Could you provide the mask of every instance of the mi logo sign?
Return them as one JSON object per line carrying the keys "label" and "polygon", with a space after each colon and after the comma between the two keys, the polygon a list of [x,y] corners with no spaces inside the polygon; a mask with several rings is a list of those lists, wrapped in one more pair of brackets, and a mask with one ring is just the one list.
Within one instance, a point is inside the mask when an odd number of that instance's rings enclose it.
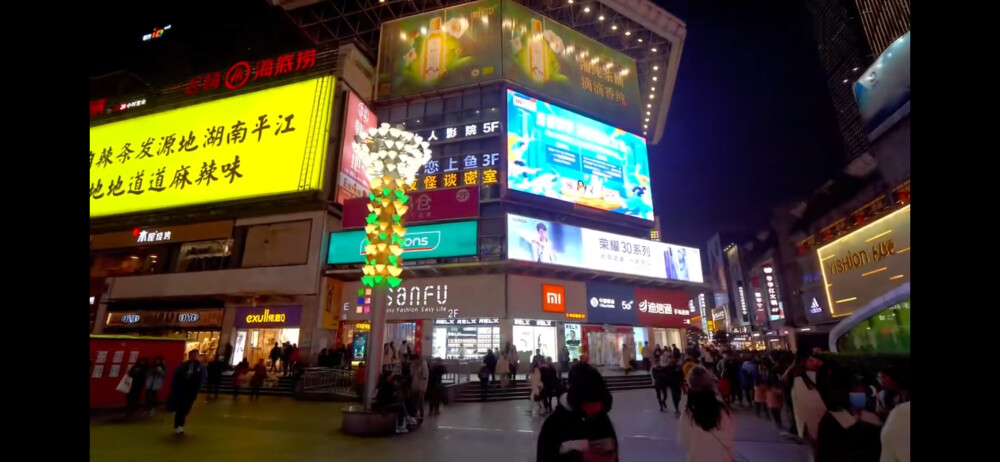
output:
{"label": "mi logo sign", "polygon": [[563,286],[550,284],[542,284],[543,311],[548,312],[565,313],[565,290]]}

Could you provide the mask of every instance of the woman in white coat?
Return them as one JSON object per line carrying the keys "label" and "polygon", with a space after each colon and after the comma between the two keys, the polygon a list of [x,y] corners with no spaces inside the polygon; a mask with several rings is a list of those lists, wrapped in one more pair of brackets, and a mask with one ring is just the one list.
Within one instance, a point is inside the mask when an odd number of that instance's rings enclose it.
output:
{"label": "woman in white coat", "polygon": [[697,365],[690,370],[687,380],[689,388],[686,407],[678,422],[678,442],[687,451],[687,462],[732,462],[735,458],[734,444],[735,430],[732,416],[728,407],[717,395],[714,376],[703,366]]}
{"label": "woman in white coat", "polygon": [[510,382],[510,378],[509,374],[510,370],[510,363],[506,356],[502,356],[497,363],[495,373],[497,377],[500,377],[501,385],[504,388],[508,387]]}

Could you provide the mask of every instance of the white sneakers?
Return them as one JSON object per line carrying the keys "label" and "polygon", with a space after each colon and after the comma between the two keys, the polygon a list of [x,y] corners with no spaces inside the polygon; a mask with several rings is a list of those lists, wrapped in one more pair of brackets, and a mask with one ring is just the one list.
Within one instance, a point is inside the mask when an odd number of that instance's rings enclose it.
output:
{"label": "white sneakers", "polygon": [[398,427],[395,429],[395,433],[398,434],[403,434],[408,433],[408,429],[404,426],[402,427]]}
{"label": "white sneakers", "polygon": [[412,417],[407,417],[406,419],[407,423],[411,425],[415,425],[418,423],[417,419],[416,419]]}
{"label": "white sneakers", "polygon": [[177,427],[175,431],[175,433],[179,435],[184,433],[183,427]]}

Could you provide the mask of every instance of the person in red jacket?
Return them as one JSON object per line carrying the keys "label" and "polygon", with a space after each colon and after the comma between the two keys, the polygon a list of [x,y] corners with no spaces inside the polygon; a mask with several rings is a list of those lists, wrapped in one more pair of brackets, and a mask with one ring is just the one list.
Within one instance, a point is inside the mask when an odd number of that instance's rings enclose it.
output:
{"label": "person in red jacket", "polygon": [[250,399],[259,398],[261,389],[267,377],[267,368],[265,364],[265,361],[262,357],[253,368],[253,375],[250,380],[251,391],[250,394]]}

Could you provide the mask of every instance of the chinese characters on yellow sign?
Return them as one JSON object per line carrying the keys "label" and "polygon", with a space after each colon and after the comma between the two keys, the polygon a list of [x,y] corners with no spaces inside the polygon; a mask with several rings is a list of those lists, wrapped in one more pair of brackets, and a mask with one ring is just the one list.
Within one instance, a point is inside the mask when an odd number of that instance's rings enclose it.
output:
{"label": "chinese characters on yellow sign", "polygon": [[96,217],[321,189],[334,85],[334,77],[323,77],[271,89],[94,127],[90,131],[90,217]]}

